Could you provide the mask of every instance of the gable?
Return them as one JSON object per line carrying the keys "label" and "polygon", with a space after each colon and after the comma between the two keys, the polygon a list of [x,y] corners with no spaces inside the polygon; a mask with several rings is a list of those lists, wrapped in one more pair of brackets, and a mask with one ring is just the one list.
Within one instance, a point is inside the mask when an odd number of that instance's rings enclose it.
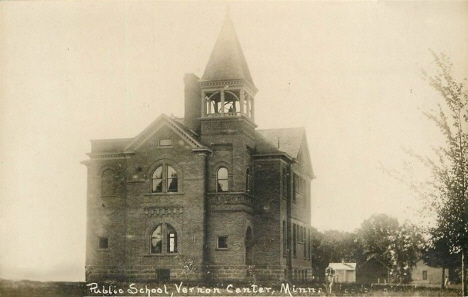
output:
{"label": "gable", "polygon": [[384,270],[386,271],[391,268],[388,267],[381,261],[377,258],[375,257],[371,257],[365,262],[356,269],[360,270],[363,269],[365,266],[367,270]]}
{"label": "gable", "polygon": [[[151,140],[151,144],[154,145],[155,141],[163,137],[169,137],[170,133],[167,131],[171,131],[172,135],[177,135],[180,140],[187,144],[189,148],[194,149],[208,149],[200,143],[195,137],[194,133],[177,121],[173,120],[165,115],[162,114],[132,141],[126,148],[127,151],[134,151],[138,149],[147,142]],[[158,133],[162,133],[162,134],[158,136]]]}

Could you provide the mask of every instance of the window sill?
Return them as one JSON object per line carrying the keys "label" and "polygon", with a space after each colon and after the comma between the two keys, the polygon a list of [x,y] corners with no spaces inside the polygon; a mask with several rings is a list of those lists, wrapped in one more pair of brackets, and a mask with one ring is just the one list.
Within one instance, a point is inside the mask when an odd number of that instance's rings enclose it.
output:
{"label": "window sill", "polygon": [[139,178],[135,179],[133,179],[126,182],[129,183],[144,183],[148,180],[143,178],[137,179]]}
{"label": "window sill", "polygon": [[145,257],[175,257],[179,255],[179,253],[162,253],[160,254],[147,254],[143,256]]}
{"label": "window sill", "polygon": [[184,192],[163,192],[159,193],[146,193],[142,195],[145,196],[164,196],[171,195],[169,196],[176,195],[184,195]]}
{"label": "window sill", "polygon": [[227,248],[217,248],[214,250],[219,251],[228,251],[231,249]]}
{"label": "window sill", "polygon": [[227,191],[225,192],[210,192],[206,194],[211,195],[246,195],[252,197],[253,197],[253,195],[252,193],[244,192],[239,192]]}

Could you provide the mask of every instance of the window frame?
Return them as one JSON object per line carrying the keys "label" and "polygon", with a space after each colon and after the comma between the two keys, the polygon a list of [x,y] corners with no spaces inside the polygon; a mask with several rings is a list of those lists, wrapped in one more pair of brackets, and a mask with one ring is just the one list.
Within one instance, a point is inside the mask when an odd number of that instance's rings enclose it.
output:
{"label": "window frame", "polygon": [[[149,254],[152,256],[160,256],[175,255],[179,254],[179,238],[177,230],[171,224],[167,223],[160,223],[155,226],[152,230],[149,235]],[[154,235],[158,228],[161,228],[160,233],[160,241],[156,244],[160,245],[160,252],[153,252],[153,238],[157,238]],[[173,246],[174,248],[172,252],[170,249],[170,235],[174,233],[174,242]]]}
{"label": "window frame", "polygon": [[[180,181],[180,175],[174,166],[167,163],[162,163],[157,166],[151,171],[151,175],[150,190],[151,194],[164,194],[179,193],[181,192]],[[155,182],[160,179],[160,186],[161,190],[156,192],[155,187]],[[175,190],[171,190],[169,182],[174,181],[176,186]],[[160,168],[161,170],[161,178],[156,178],[155,175]],[[175,177],[169,177],[170,169],[175,173]]]}
{"label": "window frame", "polygon": [[[163,148],[168,148],[173,146],[173,139],[171,138],[162,138],[158,139],[158,147]],[[170,144],[166,145],[161,144],[162,141],[170,141]]]}
{"label": "window frame", "polygon": [[248,167],[246,170],[246,192],[249,194],[253,193],[252,192],[252,173],[250,168]]}
{"label": "window frame", "polygon": [[[216,247],[217,250],[227,250],[229,249],[228,240],[228,236],[226,235],[219,235],[221,236],[217,236]],[[224,238],[225,247],[220,247],[220,239],[221,239]]]}
{"label": "window frame", "polygon": [[[219,193],[227,193],[230,191],[229,180],[229,171],[227,167],[225,166],[221,166],[217,168],[216,173],[216,192]],[[220,171],[223,169],[227,170],[226,171],[226,178],[220,179],[219,177]],[[223,192],[222,187],[218,186],[220,185],[219,181],[225,181],[227,189],[224,191]],[[221,191],[220,189],[221,187]]]}

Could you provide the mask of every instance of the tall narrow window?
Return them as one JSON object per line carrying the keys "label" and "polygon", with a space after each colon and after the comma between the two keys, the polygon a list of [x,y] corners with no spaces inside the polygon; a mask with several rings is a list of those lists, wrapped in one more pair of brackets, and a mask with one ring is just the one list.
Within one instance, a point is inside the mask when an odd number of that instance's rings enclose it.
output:
{"label": "tall narrow window", "polygon": [[287,228],[286,223],[283,219],[282,223],[283,239],[283,255],[286,256],[287,254]]}
{"label": "tall narrow window", "polygon": [[284,167],[282,177],[282,190],[283,198],[286,199],[288,195],[288,176],[287,171]]}
{"label": "tall narrow window", "polygon": [[297,225],[295,224],[293,224],[293,256],[296,257],[297,255]]}
{"label": "tall narrow window", "polygon": [[177,234],[175,230],[172,226],[168,225],[167,226],[167,253],[177,253]]}
{"label": "tall narrow window", "polygon": [[110,168],[103,170],[101,177],[101,196],[111,196],[115,195],[115,185],[114,170]]}
{"label": "tall narrow window", "polygon": [[296,199],[297,185],[298,187],[297,182],[297,175],[295,174],[293,174],[293,189],[292,193],[293,197],[293,202],[296,202]]}
{"label": "tall narrow window", "polygon": [[162,253],[162,225],[159,225],[153,232],[151,238],[151,253],[154,254],[158,254]]}
{"label": "tall narrow window", "polygon": [[218,169],[217,174],[217,192],[227,192],[228,190],[228,170],[224,167],[222,167]]}
{"label": "tall narrow window", "polygon": [[163,166],[160,166],[154,171],[153,176],[153,186],[152,191],[156,193],[158,193],[162,192],[162,188],[163,172]]}
{"label": "tall narrow window", "polygon": [[251,177],[250,168],[247,168],[246,173],[246,192],[249,193],[251,192]]}
{"label": "tall narrow window", "polygon": [[178,190],[178,183],[177,174],[175,170],[171,166],[167,166],[167,184],[168,192],[177,192]]}

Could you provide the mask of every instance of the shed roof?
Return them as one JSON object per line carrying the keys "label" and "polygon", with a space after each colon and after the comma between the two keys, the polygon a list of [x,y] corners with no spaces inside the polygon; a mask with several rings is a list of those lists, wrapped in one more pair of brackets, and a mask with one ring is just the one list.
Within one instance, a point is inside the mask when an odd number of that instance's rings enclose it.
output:
{"label": "shed roof", "polygon": [[335,270],[356,270],[356,263],[329,263],[329,267],[333,268]]}

